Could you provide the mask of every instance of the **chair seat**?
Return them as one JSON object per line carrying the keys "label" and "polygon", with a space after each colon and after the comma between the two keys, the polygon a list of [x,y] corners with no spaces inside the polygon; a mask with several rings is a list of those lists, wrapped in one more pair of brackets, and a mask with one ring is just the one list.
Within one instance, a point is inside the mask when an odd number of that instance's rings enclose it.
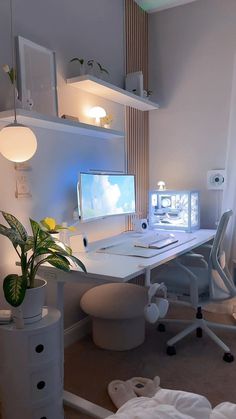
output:
{"label": "chair seat", "polygon": [[[162,267],[158,270],[156,270],[155,275],[155,282],[164,282],[167,287],[168,292],[174,293],[178,295],[181,294],[186,296],[190,296],[190,283],[191,279],[184,271],[179,269],[175,266],[171,266],[171,264]],[[198,277],[198,291],[199,295],[205,294],[209,292],[208,270],[201,268],[196,268],[192,267],[188,269]],[[151,281],[153,282],[154,277]]]}

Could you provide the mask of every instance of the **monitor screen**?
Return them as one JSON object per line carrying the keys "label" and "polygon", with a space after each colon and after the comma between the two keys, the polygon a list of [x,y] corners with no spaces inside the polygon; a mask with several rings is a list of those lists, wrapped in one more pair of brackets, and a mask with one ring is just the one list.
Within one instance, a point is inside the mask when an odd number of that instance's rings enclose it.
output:
{"label": "monitor screen", "polygon": [[84,221],[89,221],[95,219],[111,216],[133,214],[135,213],[135,179],[134,175],[120,174],[105,174],[81,173],[79,183],[79,204],[81,215],[81,219]]}

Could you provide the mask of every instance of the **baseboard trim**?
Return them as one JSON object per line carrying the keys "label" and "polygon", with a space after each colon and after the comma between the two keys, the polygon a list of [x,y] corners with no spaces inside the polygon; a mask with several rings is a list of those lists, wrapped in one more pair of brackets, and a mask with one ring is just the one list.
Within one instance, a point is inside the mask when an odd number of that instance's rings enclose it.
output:
{"label": "baseboard trim", "polygon": [[85,336],[91,332],[91,321],[89,317],[88,316],[75,323],[71,326],[65,329],[64,332],[64,346],[67,347],[77,341],[81,339]]}

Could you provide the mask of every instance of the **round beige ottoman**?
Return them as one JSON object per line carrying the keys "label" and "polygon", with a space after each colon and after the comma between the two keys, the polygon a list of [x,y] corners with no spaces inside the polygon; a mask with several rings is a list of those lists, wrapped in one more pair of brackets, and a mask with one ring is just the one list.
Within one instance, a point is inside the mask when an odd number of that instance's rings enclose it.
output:
{"label": "round beige ottoman", "polygon": [[96,345],[105,349],[121,351],[134,348],[142,344],[145,338],[145,329],[144,308],[148,301],[147,294],[147,290],[143,287],[137,285],[124,283],[109,283],[92,288],[84,294],[80,302],[82,309],[92,317],[93,333],[93,340]]}

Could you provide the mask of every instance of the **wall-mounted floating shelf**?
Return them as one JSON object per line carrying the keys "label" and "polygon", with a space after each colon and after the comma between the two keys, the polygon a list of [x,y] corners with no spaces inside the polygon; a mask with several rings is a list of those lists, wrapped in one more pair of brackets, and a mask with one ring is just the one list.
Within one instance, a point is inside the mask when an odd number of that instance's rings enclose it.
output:
{"label": "wall-mounted floating shelf", "polygon": [[[35,112],[22,109],[17,109],[17,121],[22,124],[33,127],[48,129],[64,132],[68,132],[73,134],[77,134],[99,138],[108,139],[122,137],[125,135],[123,131],[118,131],[88,124],[77,122],[71,121],[57,117],[49,116],[40,114]],[[13,110],[0,112],[0,125],[13,122]]]}
{"label": "wall-mounted floating shelf", "polygon": [[146,111],[158,109],[159,105],[150,101],[150,100],[140,97],[132,93],[120,88],[100,79],[90,75],[83,75],[85,76],[74,77],[67,80],[67,84],[78,88],[84,91],[91,93],[109,100],[123,105],[132,107],[142,111]]}

